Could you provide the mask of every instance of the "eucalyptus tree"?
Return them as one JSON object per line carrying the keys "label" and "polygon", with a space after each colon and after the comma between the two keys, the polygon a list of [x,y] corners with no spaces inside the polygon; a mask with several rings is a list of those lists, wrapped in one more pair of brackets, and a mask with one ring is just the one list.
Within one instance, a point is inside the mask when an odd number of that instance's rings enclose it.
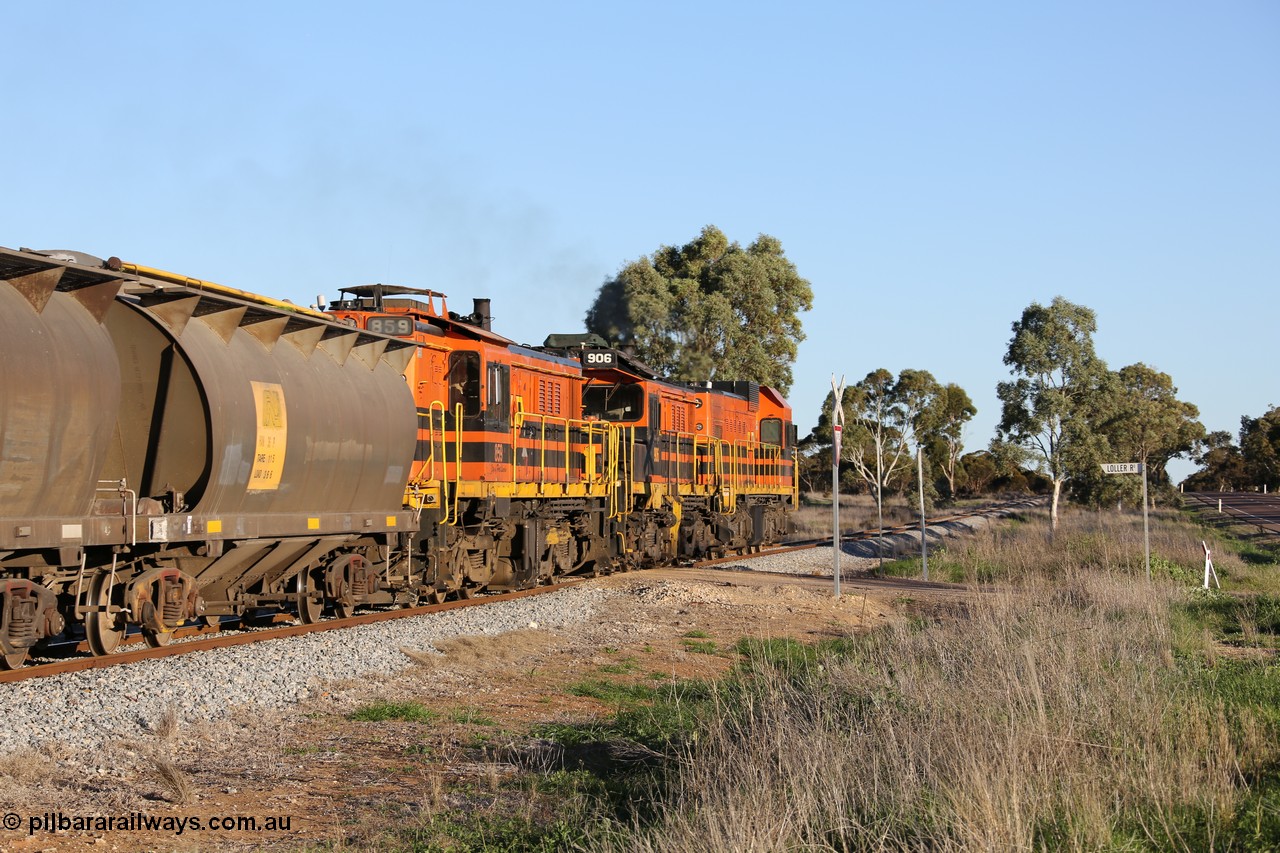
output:
{"label": "eucalyptus tree", "polygon": [[[1093,429],[1104,439],[1105,452],[1111,461],[1138,462],[1145,464],[1154,484],[1167,485],[1166,466],[1171,459],[1192,453],[1205,434],[1197,406],[1177,399],[1177,389],[1169,375],[1138,362],[1105,376],[1090,415]],[[1099,469],[1091,466],[1089,470],[1091,489],[1095,496],[1114,497],[1116,493],[1136,495],[1136,483],[1126,478],[1104,478]]]}
{"label": "eucalyptus tree", "polygon": [[1094,311],[1057,296],[1048,307],[1033,302],[1012,325],[1012,334],[1004,360],[1014,379],[997,384],[997,395],[1002,404],[1002,415],[997,430],[997,440],[1018,446],[1033,453],[1052,485],[1051,537],[1057,528],[1062,487],[1071,475],[1096,457],[1097,436],[1090,428],[1089,410],[1107,372],[1105,363],[1096,356],[1092,337],[1097,328]]}
{"label": "eucalyptus tree", "polygon": [[587,331],[597,333],[615,345],[631,349],[638,358],[670,378],[697,380],[709,379],[752,380],[789,392],[798,342],[805,338],[799,314],[812,308],[813,295],[809,281],[801,277],[776,238],[762,234],[744,249],[717,228],[708,224],[697,238],[681,247],[660,246],[653,254],[628,263],[601,287],[586,316]]}
{"label": "eucalyptus tree", "polygon": [[1266,488],[1272,491],[1280,489],[1280,407],[1273,407],[1258,418],[1243,417],[1241,422],[1240,447],[1246,473],[1252,485],[1257,488]]}
{"label": "eucalyptus tree", "polygon": [[1186,488],[1195,491],[1235,491],[1250,482],[1247,467],[1241,448],[1234,443],[1232,434],[1227,431],[1213,431],[1198,443],[1198,452],[1193,461],[1201,468],[1185,480]]}
{"label": "eucalyptus tree", "polygon": [[879,529],[883,529],[883,500],[885,488],[899,472],[910,466],[912,451],[919,443],[924,414],[936,403],[941,387],[928,371],[903,370],[896,379],[891,372],[882,368],[871,372],[858,383],[846,389],[844,402],[845,412],[844,451],[841,456],[849,461],[859,477],[869,486],[876,498]]}
{"label": "eucalyptus tree", "polygon": [[964,453],[963,433],[965,426],[977,413],[977,409],[964,389],[953,383],[939,387],[935,403],[922,412],[920,427],[923,434],[922,439],[928,448],[933,464],[937,466],[946,480],[949,499],[954,499],[957,492],[957,478],[961,472],[960,460]]}

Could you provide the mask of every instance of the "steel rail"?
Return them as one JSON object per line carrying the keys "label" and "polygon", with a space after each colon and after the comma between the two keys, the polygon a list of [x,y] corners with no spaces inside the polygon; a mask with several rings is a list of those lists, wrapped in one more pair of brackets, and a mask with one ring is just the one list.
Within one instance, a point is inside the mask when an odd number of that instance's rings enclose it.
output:
{"label": "steel rail", "polygon": [[[304,635],[315,632],[336,630],[463,608],[519,599],[558,591],[580,583],[588,577],[568,577],[551,584],[512,592],[490,594],[436,604],[376,611],[307,624],[290,624],[279,627],[237,632],[227,626],[187,626],[174,632],[176,639],[209,636],[155,648],[150,647],[101,656],[79,657],[47,663],[33,664],[11,671],[0,670],[0,683],[12,683],[70,673],[103,669],[142,661],[160,659],[207,650],[232,647]],[[826,538],[787,543],[775,548],[762,549],[754,553],[725,556],[696,561],[692,567],[703,567],[755,559],[818,547],[831,541]],[[995,514],[1005,510],[1038,505],[1041,501],[1021,500],[928,519],[930,525]],[[842,542],[874,540],[885,534],[914,532],[917,528],[913,524],[882,530],[864,530],[843,534]],[[294,620],[289,614],[274,614],[271,621]],[[125,638],[126,643],[138,643],[142,639],[137,635]],[[76,651],[87,651],[87,643],[79,643]]]}
{"label": "steel rail", "polygon": [[[241,633],[220,632],[215,636],[155,648],[151,647],[101,656],[71,659],[27,666],[16,670],[0,671],[0,683],[10,683],[68,673],[109,668],[119,665],[181,655],[199,651],[237,646],[377,623],[403,618],[447,611],[466,607],[519,599],[561,590],[582,582],[586,577],[567,578],[551,585],[436,604],[371,612],[344,618],[329,619],[310,624],[296,624]],[[209,631],[207,627],[193,632],[197,634]]]}

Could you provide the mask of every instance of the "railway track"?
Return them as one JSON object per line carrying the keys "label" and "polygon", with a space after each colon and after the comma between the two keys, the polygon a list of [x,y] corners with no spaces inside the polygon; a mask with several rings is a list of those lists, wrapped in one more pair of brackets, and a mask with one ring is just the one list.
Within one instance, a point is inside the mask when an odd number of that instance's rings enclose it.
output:
{"label": "railway track", "polygon": [[[325,631],[333,631],[398,619],[514,600],[555,592],[581,583],[586,577],[570,577],[553,584],[517,591],[412,607],[369,612],[307,624],[296,623],[291,614],[274,614],[270,621],[288,623],[242,630],[252,625],[232,622],[219,626],[187,626],[174,632],[175,643],[157,648],[147,646],[103,656],[87,656],[88,644],[70,642],[49,647],[44,654],[76,655],[41,663],[34,663],[17,670],[0,671],[0,683],[13,683],[68,673],[109,668],[136,662],[172,657],[201,651],[245,645]],[[792,540],[778,547],[766,548],[750,554],[738,554],[697,561],[692,567],[707,567],[820,547],[831,543],[828,538]],[[1038,498],[1003,503],[927,519],[927,525],[938,525],[980,517],[988,517],[1043,504]],[[843,534],[842,543],[869,541],[882,537],[918,532],[919,523],[874,530],[864,530]],[[140,636],[131,636],[125,642],[143,646]]]}

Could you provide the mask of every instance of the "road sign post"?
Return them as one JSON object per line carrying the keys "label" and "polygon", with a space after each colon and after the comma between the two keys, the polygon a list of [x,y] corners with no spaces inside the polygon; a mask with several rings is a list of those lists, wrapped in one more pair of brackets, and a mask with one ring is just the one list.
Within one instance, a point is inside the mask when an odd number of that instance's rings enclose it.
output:
{"label": "road sign post", "polygon": [[1142,500],[1144,531],[1144,550],[1147,581],[1151,581],[1150,547],[1149,532],[1147,476],[1147,465],[1143,463],[1103,463],[1101,467],[1104,473],[1109,475],[1142,473]]}

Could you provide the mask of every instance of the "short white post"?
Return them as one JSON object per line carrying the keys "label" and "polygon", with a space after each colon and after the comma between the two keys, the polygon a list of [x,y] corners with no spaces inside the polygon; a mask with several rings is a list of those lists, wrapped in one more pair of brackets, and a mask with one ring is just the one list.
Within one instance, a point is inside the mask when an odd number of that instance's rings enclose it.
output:
{"label": "short white post", "polygon": [[1209,589],[1209,582],[1211,576],[1215,585],[1220,589],[1220,584],[1212,563],[1211,556],[1211,552],[1206,543],[1202,539],[1202,545],[1205,555],[1205,560],[1204,589]]}

